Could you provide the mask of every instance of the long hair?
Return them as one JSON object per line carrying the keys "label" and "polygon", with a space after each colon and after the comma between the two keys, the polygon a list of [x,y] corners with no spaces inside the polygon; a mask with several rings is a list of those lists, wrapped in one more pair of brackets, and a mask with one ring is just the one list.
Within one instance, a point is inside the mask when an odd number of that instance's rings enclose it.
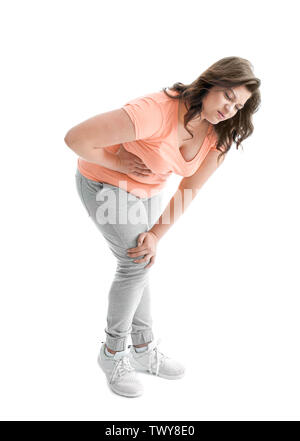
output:
{"label": "long hair", "polygon": [[251,94],[250,98],[246,102],[243,108],[237,111],[233,117],[220,122],[214,126],[214,130],[217,136],[217,142],[215,146],[222,153],[218,156],[218,160],[229,151],[234,141],[237,149],[242,142],[253,133],[254,127],[252,121],[252,116],[259,108],[261,102],[261,98],[259,89],[261,82],[258,78],[254,76],[252,64],[246,59],[232,56],[223,58],[213,64],[196,79],[192,83],[187,85],[180,82],[175,83],[168,89],[180,92],[176,95],[169,95],[165,88],[161,89],[170,98],[182,100],[188,110],[184,117],[184,128],[193,136],[186,126],[189,121],[198,115],[201,115],[203,98],[208,94],[210,89],[214,86],[218,86],[226,88],[235,87],[244,85]]}

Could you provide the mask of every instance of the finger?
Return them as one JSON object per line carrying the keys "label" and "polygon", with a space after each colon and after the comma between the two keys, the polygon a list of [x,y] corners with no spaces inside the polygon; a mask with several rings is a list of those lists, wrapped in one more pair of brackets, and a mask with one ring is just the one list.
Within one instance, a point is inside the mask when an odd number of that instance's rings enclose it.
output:
{"label": "finger", "polygon": [[142,162],[137,162],[136,165],[136,167],[143,169],[149,170],[151,171],[147,165]]}
{"label": "finger", "polygon": [[[131,254],[142,251],[150,252],[149,251],[146,246],[142,244],[142,245],[139,246],[131,249],[128,249],[127,252]],[[140,247],[144,246],[143,247],[143,248]]]}
{"label": "finger", "polygon": [[144,173],[144,172],[148,173],[152,171],[149,169],[136,167],[134,171],[140,173]]}
{"label": "finger", "polygon": [[155,261],[155,256],[151,256],[153,257],[151,258],[149,263],[144,269],[150,268],[154,263]]}
{"label": "finger", "polygon": [[136,157],[135,162],[141,165],[142,164],[143,166],[144,163],[142,159],[138,157]]}
{"label": "finger", "polygon": [[136,257],[144,255],[147,253],[149,253],[149,250],[147,249],[143,250],[140,250],[142,251],[128,253],[129,255],[129,257]]}
{"label": "finger", "polygon": [[139,163],[135,163],[136,167],[142,168],[145,169],[149,169],[149,168],[146,164],[142,162],[143,163],[137,162]]}
{"label": "finger", "polygon": [[145,173],[133,172],[134,175],[138,176],[142,176],[149,175],[149,173]]}
{"label": "finger", "polygon": [[127,249],[127,251],[133,251],[140,250],[141,246],[144,246],[145,248],[145,244],[143,243],[146,236],[146,233],[141,233],[138,237],[137,245],[138,246]]}
{"label": "finger", "polygon": [[139,173],[146,174],[150,174],[152,173],[151,170],[142,169],[138,169],[137,167],[136,172]]}
{"label": "finger", "polygon": [[151,172],[153,171],[146,166],[142,166],[136,165],[136,169],[139,171],[146,171]]}
{"label": "finger", "polygon": [[145,262],[149,260],[150,256],[148,255],[147,254],[144,258],[140,259],[134,260],[135,263],[140,263],[138,264]]}
{"label": "finger", "polygon": [[149,172],[145,172],[139,171],[140,172],[136,172],[134,173],[138,176],[145,176],[151,174]]}

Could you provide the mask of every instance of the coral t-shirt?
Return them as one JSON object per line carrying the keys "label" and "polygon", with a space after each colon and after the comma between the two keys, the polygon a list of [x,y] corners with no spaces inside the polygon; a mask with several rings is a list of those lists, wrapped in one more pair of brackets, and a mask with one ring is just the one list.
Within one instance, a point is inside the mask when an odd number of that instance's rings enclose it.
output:
{"label": "coral t-shirt", "polygon": [[[109,152],[116,153],[122,144],[127,151],[139,157],[153,173],[143,176],[122,173],[82,159],[78,157],[78,168],[81,174],[87,178],[95,181],[108,183],[122,188],[140,198],[150,197],[162,191],[169,176],[173,173],[185,177],[190,176],[196,172],[210,150],[215,150],[217,137],[212,124],[208,127],[208,132],[198,153],[191,161],[185,161],[179,149],[178,142],[178,106],[179,100],[170,98],[162,91],[152,93],[133,99],[122,106],[134,124],[136,136],[136,140],[103,148]],[[178,93],[168,90],[169,95]]]}

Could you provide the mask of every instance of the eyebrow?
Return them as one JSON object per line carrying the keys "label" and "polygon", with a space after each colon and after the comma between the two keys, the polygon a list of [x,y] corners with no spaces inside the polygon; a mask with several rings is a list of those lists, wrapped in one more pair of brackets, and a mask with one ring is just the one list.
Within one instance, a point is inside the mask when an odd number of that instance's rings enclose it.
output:
{"label": "eyebrow", "polygon": [[[236,96],[232,88],[229,88],[229,89],[233,94],[236,101]],[[239,104],[241,107],[242,108],[245,106],[241,104]]]}

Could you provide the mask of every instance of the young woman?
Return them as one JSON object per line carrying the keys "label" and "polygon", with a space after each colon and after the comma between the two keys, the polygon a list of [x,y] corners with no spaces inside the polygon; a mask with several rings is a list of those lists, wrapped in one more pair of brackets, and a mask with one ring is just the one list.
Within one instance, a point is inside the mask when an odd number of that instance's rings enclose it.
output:
{"label": "young woman", "polygon": [[[150,308],[149,268],[154,264],[159,241],[183,212],[205,182],[223,161],[233,142],[238,146],[253,133],[252,114],[258,110],[260,102],[260,80],[254,76],[250,62],[240,57],[226,57],[216,62],[190,84],[175,83],[171,88],[148,94],[131,100],[119,109],[95,116],[70,129],[65,138],[66,144],[79,156],[76,177],[78,194],[89,216],[103,235],[117,260],[116,272],[110,289],[106,332],[106,343],[102,342],[98,362],[105,374],[111,390],[118,394],[129,397],[140,396],[144,389],[135,371],[149,372],[168,379],[182,378],[185,370],[181,363],[158,351],[158,341],[154,338]],[[162,214],[161,209],[162,191],[169,176],[173,172],[183,177],[176,192]],[[133,344],[127,347],[129,333]]]}

